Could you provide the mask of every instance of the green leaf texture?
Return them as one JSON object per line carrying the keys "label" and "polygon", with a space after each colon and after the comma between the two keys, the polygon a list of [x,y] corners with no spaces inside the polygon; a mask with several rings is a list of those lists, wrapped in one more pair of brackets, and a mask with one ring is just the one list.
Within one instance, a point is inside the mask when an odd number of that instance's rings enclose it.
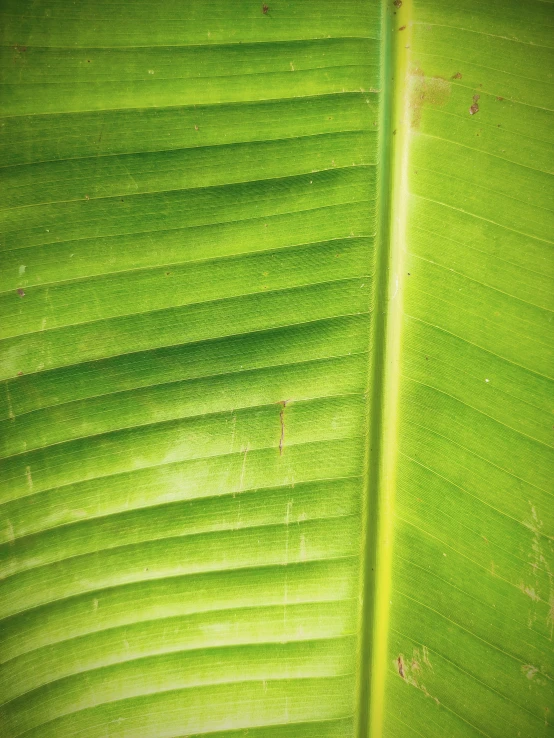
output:
{"label": "green leaf texture", "polygon": [[476,2],[463,0],[447,5],[430,0],[405,1],[392,21],[399,37],[395,57],[406,77],[398,101],[398,175],[393,200],[402,223],[393,225],[393,264],[402,304],[391,308],[394,331],[400,332],[396,385],[398,409],[394,448],[395,504],[389,525],[393,534],[383,735],[407,738],[552,736],[554,704],[554,516],[552,447],[554,260],[552,255],[553,213],[552,209],[554,26],[553,6],[543,2]]}
{"label": "green leaf texture", "polygon": [[554,261],[552,251],[554,12],[543,0],[456,0],[267,0],[0,0],[0,738],[474,738],[548,738],[554,721],[554,518],[552,446]]}

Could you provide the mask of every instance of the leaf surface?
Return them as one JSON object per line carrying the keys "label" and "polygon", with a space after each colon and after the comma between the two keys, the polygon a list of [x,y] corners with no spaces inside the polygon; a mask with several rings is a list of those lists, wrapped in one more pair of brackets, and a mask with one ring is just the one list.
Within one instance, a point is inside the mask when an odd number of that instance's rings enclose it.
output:
{"label": "leaf surface", "polygon": [[432,0],[308,0],[153,2],[5,0],[1,3],[0,252],[0,735],[8,737],[217,738],[545,737],[551,734],[554,699],[554,525],[552,445],[552,192],[553,6],[540,0],[442,3]]}

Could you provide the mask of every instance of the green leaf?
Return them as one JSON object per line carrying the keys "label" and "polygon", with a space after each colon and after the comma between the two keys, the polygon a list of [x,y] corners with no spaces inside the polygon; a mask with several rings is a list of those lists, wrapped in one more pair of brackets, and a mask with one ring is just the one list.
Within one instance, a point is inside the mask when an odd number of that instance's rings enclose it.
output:
{"label": "green leaf", "polygon": [[554,703],[554,525],[552,441],[554,264],[552,238],[554,12],[549,1],[409,0],[128,0],[4,0],[0,5],[0,384],[0,737],[5,738],[199,738],[537,738],[552,735]]}

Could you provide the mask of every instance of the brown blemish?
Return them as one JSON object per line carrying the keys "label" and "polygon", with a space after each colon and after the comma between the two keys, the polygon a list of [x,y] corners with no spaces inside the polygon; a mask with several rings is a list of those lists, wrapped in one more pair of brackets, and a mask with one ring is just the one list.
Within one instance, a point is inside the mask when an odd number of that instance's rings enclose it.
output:
{"label": "brown blemish", "polygon": [[462,74],[459,72],[457,72],[457,73],[453,75],[452,79],[462,79]]}
{"label": "brown blemish", "polygon": [[426,105],[440,107],[445,105],[449,100],[451,93],[451,81],[441,77],[426,77],[422,69],[416,68],[410,73],[410,97],[411,119],[411,126],[415,129],[419,128],[421,120],[422,108]]}
{"label": "brown blemish", "polygon": [[17,290],[17,294],[22,298],[25,296],[25,292],[22,288],[18,288]]}
{"label": "brown blemish", "polygon": [[439,700],[431,694],[422,680],[430,676],[433,668],[429,660],[427,648],[423,645],[423,659],[421,659],[420,649],[414,648],[411,660],[405,661],[403,654],[399,655],[395,662],[396,669],[401,677],[406,683],[422,692],[427,697],[431,699],[438,705],[440,705]]}
{"label": "brown blemish", "polygon": [[14,52],[15,52],[13,56],[13,62],[16,63],[22,58],[21,55],[28,50],[26,46],[18,45],[17,44],[13,46]]}
{"label": "brown blemish", "polygon": [[402,0],[394,0],[393,5],[398,8],[400,8],[402,5]]}
{"label": "brown blemish", "polygon": [[279,413],[281,431],[279,443],[279,452],[281,456],[283,454],[285,434],[285,425],[284,414],[285,408],[287,404],[287,401],[281,401],[281,406],[280,415]]}
{"label": "brown blemish", "polygon": [[496,99],[498,100],[496,101],[503,101],[504,99],[504,97],[500,96],[499,95]]}
{"label": "brown blemish", "polygon": [[405,24],[404,26],[399,27],[399,29],[397,30],[402,31],[406,29],[406,28]]}
{"label": "brown blemish", "polygon": [[405,679],[406,677],[405,673],[403,657],[401,653],[397,658],[396,663],[398,672],[401,677],[401,678]]}
{"label": "brown blemish", "polygon": [[473,97],[473,103],[469,109],[470,115],[473,115],[479,112],[479,108],[478,101],[480,99],[480,95],[476,94]]}
{"label": "brown blemish", "polygon": [[538,668],[532,665],[528,664],[521,666],[523,672],[524,672],[527,679],[532,680],[535,676],[538,671]]}
{"label": "brown blemish", "polygon": [[264,4],[262,7],[262,13],[265,15],[267,15],[269,11],[269,9],[268,5]]}

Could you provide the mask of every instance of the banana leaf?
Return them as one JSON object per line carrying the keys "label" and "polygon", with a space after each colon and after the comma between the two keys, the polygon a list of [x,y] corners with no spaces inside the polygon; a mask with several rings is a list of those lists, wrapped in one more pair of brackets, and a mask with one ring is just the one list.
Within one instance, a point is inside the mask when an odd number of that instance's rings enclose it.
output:
{"label": "banana leaf", "polygon": [[546,738],[553,735],[554,689],[553,311],[554,7],[545,0],[266,0],[0,0],[0,738],[53,738]]}

